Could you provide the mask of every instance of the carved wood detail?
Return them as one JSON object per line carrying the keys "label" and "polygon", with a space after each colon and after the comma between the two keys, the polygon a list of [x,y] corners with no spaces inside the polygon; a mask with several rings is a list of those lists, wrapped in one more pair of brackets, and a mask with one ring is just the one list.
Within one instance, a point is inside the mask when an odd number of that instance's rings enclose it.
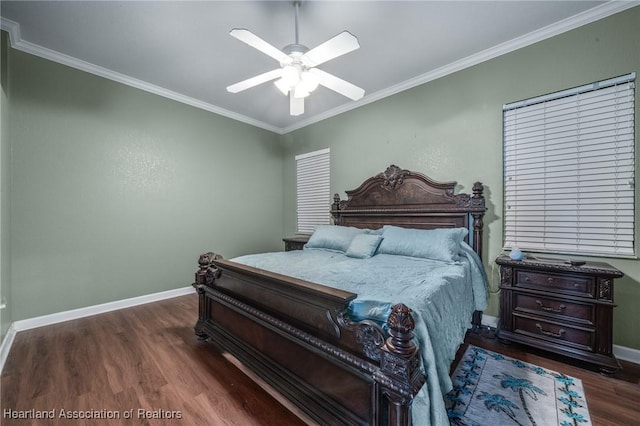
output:
{"label": "carved wood detail", "polygon": [[608,278],[600,278],[598,281],[599,294],[599,298],[603,300],[612,301],[612,279]]}
{"label": "carved wood detail", "polygon": [[512,284],[513,269],[508,267],[501,266],[500,268],[501,280],[501,284],[507,286],[511,286]]}
{"label": "carved wood detail", "polygon": [[382,187],[390,187],[391,189],[395,189],[404,182],[405,177],[411,175],[411,172],[408,170],[402,169],[394,165],[390,165],[385,171],[378,174],[376,178],[382,179]]}
{"label": "carved wood detail", "polygon": [[471,230],[474,250],[482,258],[483,219],[486,209],[483,184],[477,181],[473,184],[472,195],[463,193],[455,194],[456,182],[437,182],[422,174],[391,165],[383,172],[368,179],[356,189],[346,191],[347,199],[342,201],[339,194],[334,194],[331,212],[336,225],[377,228],[385,224],[391,224],[399,226],[429,229],[443,227],[464,227]]}
{"label": "carved wood detail", "polygon": [[605,263],[588,262],[588,265],[572,265],[561,259],[537,257],[539,258],[526,257],[526,262],[519,260],[513,260],[506,256],[500,256],[500,264],[505,266],[516,267],[522,266],[524,262],[530,268],[539,268],[551,271],[565,272],[582,273],[587,272],[594,275],[606,275],[615,278],[620,278],[625,274]]}
{"label": "carved wood detail", "polygon": [[376,361],[380,361],[380,352],[386,338],[386,334],[380,326],[372,321],[366,320],[355,322],[350,319],[345,310],[337,315],[338,324],[343,329],[353,332],[360,349],[369,359]]}
{"label": "carved wood detail", "polygon": [[219,271],[213,262],[224,258],[220,255],[212,252],[206,252],[208,253],[201,254],[198,261],[199,268],[195,276],[195,283],[198,284],[210,286],[213,285],[214,281],[219,277]]}
{"label": "carved wood detail", "polygon": [[413,399],[425,382],[425,378],[420,369],[420,352],[413,341],[415,322],[408,307],[402,304],[393,305],[387,321],[390,336],[382,347],[380,369],[386,374],[395,379],[393,387],[383,387],[383,392],[387,397],[390,403],[390,419],[396,424],[407,425],[411,424],[410,415],[410,406]]}

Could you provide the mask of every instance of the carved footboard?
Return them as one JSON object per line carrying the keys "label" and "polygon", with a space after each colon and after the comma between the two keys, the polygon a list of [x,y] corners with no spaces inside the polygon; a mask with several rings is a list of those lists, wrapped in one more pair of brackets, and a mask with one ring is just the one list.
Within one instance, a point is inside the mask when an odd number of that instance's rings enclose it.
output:
{"label": "carved footboard", "polygon": [[223,350],[228,351],[320,424],[341,425],[409,425],[412,400],[424,383],[419,350],[413,342],[414,323],[410,309],[401,304],[394,306],[387,322],[389,332],[387,336],[377,324],[369,321],[354,323],[345,316],[349,303],[357,295],[343,291],[224,260],[213,252],[201,255],[194,285],[199,295],[199,311],[195,331],[198,338],[211,340]]}

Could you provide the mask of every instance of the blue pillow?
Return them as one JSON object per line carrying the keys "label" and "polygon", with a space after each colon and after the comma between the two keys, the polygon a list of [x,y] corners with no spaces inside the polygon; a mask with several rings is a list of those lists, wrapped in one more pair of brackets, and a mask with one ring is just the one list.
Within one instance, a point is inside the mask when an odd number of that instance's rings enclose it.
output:
{"label": "blue pillow", "polygon": [[357,234],[352,240],[346,252],[346,256],[363,259],[372,257],[375,253],[383,238],[381,235],[373,234]]}
{"label": "blue pillow", "polygon": [[366,230],[353,227],[349,227],[336,225],[319,225],[315,230],[309,240],[305,245],[304,248],[310,248],[325,249],[342,252],[346,252],[352,240],[356,235],[365,234]]}
{"label": "blue pillow", "polygon": [[444,261],[445,262],[453,262],[459,260],[460,245],[469,232],[466,228],[441,228],[428,230],[418,229],[403,228],[392,226],[385,226],[383,232],[383,239],[378,249],[378,253],[385,254],[400,255]]}

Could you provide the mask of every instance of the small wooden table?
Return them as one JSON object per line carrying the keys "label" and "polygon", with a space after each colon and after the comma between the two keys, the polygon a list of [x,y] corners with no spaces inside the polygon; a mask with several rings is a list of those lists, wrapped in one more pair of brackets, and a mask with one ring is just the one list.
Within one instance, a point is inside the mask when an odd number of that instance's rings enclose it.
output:
{"label": "small wooden table", "polygon": [[302,250],[304,245],[309,241],[310,235],[294,235],[296,236],[282,238],[285,244],[285,251],[298,250]]}
{"label": "small wooden table", "polygon": [[518,261],[503,255],[496,259],[501,274],[500,323],[497,335],[502,342],[518,342],[595,364],[603,373],[612,374],[621,368],[613,353],[613,337],[614,279],[622,277],[623,273],[606,263],[596,262],[587,262],[582,265],[571,264],[567,261],[539,256]]}

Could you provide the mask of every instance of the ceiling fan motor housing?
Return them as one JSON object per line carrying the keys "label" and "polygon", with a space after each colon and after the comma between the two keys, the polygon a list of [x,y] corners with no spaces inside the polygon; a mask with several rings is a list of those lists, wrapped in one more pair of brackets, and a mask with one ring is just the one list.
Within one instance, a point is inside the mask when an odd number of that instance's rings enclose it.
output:
{"label": "ceiling fan motor housing", "polygon": [[303,45],[293,43],[295,44],[290,44],[286,46],[281,51],[288,55],[296,54],[300,56],[301,56],[306,53],[310,50],[309,48]]}

